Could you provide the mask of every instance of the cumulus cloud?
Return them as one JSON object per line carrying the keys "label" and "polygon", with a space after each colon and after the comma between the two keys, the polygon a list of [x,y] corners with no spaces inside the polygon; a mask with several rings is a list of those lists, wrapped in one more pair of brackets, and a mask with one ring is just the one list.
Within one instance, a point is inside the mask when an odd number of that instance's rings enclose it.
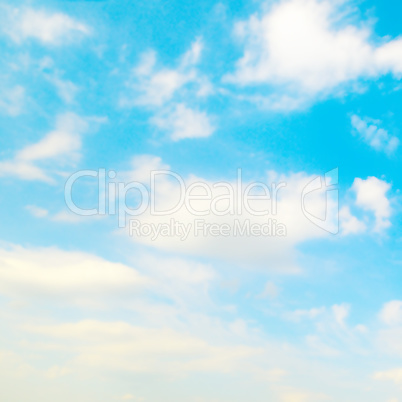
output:
{"label": "cumulus cloud", "polygon": [[339,215],[342,233],[344,235],[363,233],[366,229],[366,224],[353,215],[352,214],[348,205],[341,208]]}
{"label": "cumulus cloud", "polygon": [[120,98],[120,105],[124,107],[144,107],[152,111],[154,115],[149,121],[158,128],[170,133],[170,137],[175,141],[187,138],[197,138],[210,136],[214,130],[207,112],[189,106],[189,104],[210,94],[212,90],[208,79],[198,71],[197,66],[200,59],[203,47],[202,41],[198,38],[191,47],[178,61],[176,68],[158,67],[157,58],[155,51],[149,51],[143,54],[139,63],[132,71],[132,75],[126,85],[129,91],[129,95],[125,94]]}
{"label": "cumulus cloud", "polygon": [[213,132],[214,128],[210,122],[210,118],[205,112],[201,112],[197,110],[193,110],[187,107],[183,104],[177,104],[173,110],[166,112],[162,115],[157,116],[151,120],[158,128],[169,132],[172,139],[176,141],[187,138],[201,138],[210,136]]}
{"label": "cumulus cloud", "polygon": [[385,324],[390,325],[395,325],[402,324],[402,301],[398,300],[394,300],[384,304],[384,305],[379,315],[380,318]]}
{"label": "cumulus cloud", "polygon": [[134,77],[139,80],[132,85],[134,89],[138,90],[139,94],[132,102],[135,104],[147,106],[161,106],[171,99],[177,90],[194,79],[195,75],[195,71],[191,70],[187,72],[187,65],[184,70],[163,69],[153,72],[156,61],[156,53],[152,51],[143,55],[140,63],[134,70]]}
{"label": "cumulus cloud", "polygon": [[368,144],[377,151],[381,151],[390,154],[394,152],[399,145],[399,140],[397,137],[390,135],[387,131],[377,126],[382,122],[366,118],[363,119],[356,115],[351,116],[351,122],[353,127],[362,140]]}
{"label": "cumulus cloud", "polygon": [[[390,218],[392,213],[391,200],[387,195],[392,185],[384,181],[373,176],[366,179],[356,178],[348,192],[354,196],[354,200],[350,200],[348,204],[343,206],[339,212],[340,227],[342,235],[355,235],[361,233],[383,233],[385,229],[389,228],[391,224]],[[356,213],[359,217],[355,216]]]}
{"label": "cumulus cloud", "polygon": [[127,87],[133,91],[130,97],[124,95],[121,99],[122,106],[133,106],[137,105],[151,107],[160,107],[167,104],[177,93],[181,89],[186,86],[195,85],[198,89],[202,83],[202,78],[199,72],[196,68],[201,56],[203,45],[201,40],[197,40],[192,45],[190,49],[179,59],[176,68],[160,67],[157,64],[157,56],[155,52],[151,50],[143,54],[138,65],[133,69],[130,79],[127,83]]}
{"label": "cumulus cloud", "polygon": [[158,170],[165,170],[169,169],[169,165],[163,163],[161,158],[157,156],[144,154],[142,155],[137,155],[132,158],[131,165],[131,170],[124,175],[124,177],[127,181],[131,181],[148,182],[150,178],[150,172]]}
{"label": "cumulus cloud", "polygon": [[375,218],[374,231],[380,232],[391,226],[390,218],[392,210],[390,201],[387,196],[387,192],[390,190],[391,186],[390,184],[373,176],[366,179],[355,178],[352,188],[356,195],[356,199],[355,204],[362,209],[373,213]]}
{"label": "cumulus cloud", "polygon": [[299,108],[307,105],[317,98],[340,92],[344,87],[360,79],[375,79],[384,74],[391,73],[399,76],[402,72],[402,39],[389,40],[377,45],[373,44],[371,28],[352,24],[347,11],[348,3],[331,0],[284,0],[274,4],[261,15],[253,15],[246,21],[236,24],[235,34],[244,45],[244,55],[238,61],[234,72],[225,76],[225,81],[243,86],[250,85],[264,85],[267,89],[257,97],[251,98],[270,108],[288,110]]}
{"label": "cumulus cloud", "polygon": [[8,9],[8,19],[3,22],[5,31],[15,42],[20,43],[27,39],[34,39],[46,45],[59,45],[81,37],[90,33],[89,27],[65,14],[61,13],[54,13],[47,11],[28,8],[22,9]]}
{"label": "cumulus cloud", "polygon": [[[151,213],[149,208],[139,215],[132,218],[132,223],[127,222],[127,231],[131,232],[134,241],[171,252],[207,257],[217,257],[233,263],[259,267],[291,273],[299,270],[295,262],[296,256],[295,246],[309,239],[328,236],[327,232],[312,222],[304,214],[300,197],[307,185],[317,178],[302,172],[286,176],[270,171],[256,187],[251,183],[241,181],[242,189],[239,196],[240,186],[236,179],[213,182],[207,179],[190,175],[182,178],[165,173],[157,176],[152,196],[156,211],[163,212],[159,214]],[[329,224],[336,225],[337,219],[336,200],[330,197],[326,198],[325,188],[320,188],[311,192],[305,202],[309,209],[317,216],[326,216],[326,210]],[[169,226],[173,219],[189,232],[182,234],[178,232],[171,235],[145,236],[141,235],[141,227],[159,228]],[[215,235],[207,229],[212,225],[222,225],[229,228],[229,235]],[[140,160],[154,171],[156,162],[163,163],[160,159],[148,155],[149,162],[144,161],[144,155]],[[190,203],[190,207],[180,201],[188,188],[193,189],[189,192],[195,197]],[[265,235],[253,235],[249,228],[253,225],[265,229]],[[150,178],[150,170],[147,176],[141,168],[139,176],[147,178],[143,185],[149,186]],[[246,188],[250,197],[246,204],[243,199]],[[265,183],[267,188],[261,190],[258,186]],[[125,175],[134,179],[135,173]],[[240,233],[245,226],[246,233]],[[197,229],[198,224],[202,225]]]}

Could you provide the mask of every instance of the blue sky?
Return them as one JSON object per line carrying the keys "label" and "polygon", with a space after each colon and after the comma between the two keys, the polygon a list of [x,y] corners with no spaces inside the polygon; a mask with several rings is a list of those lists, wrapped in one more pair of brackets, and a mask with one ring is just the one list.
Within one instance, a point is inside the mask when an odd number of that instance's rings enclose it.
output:
{"label": "blue sky", "polygon": [[[402,45],[399,2],[337,0],[213,1],[68,1],[1,2],[0,7],[0,129],[0,307],[1,324],[0,347],[1,400],[10,401],[245,401],[301,402],[306,401],[402,401],[401,186],[401,156]],[[116,175],[107,179],[107,196],[118,204],[118,212],[143,205],[137,191],[113,195],[109,189],[134,183],[151,192],[150,173],[162,170],[178,175],[187,189],[194,184],[210,189],[212,200],[222,195],[222,181],[236,189],[238,169],[242,172],[242,185],[284,183],[277,198],[277,214],[260,215],[238,208],[239,197],[234,195],[235,213],[218,214],[196,190],[195,210],[208,212],[201,217],[206,225],[227,225],[230,235],[196,234],[192,230],[183,241],[174,233],[151,237],[131,230],[130,218],[143,228],[168,227],[174,221],[192,228],[199,217],[184,206],[171,213],[157,216],[147,208],[137,216],[127,216],[122,226],[114,213],[77,216],[66,203],[66,184],[72,175],[86,170],[99,174],[101,168]],[[82,177],[73,184],[72,199],[81,209],[98,208],[99,187],[96,177]],[[177,180],[164,174],[152,196],[158,208],[169,210],[181,194]],[[271,219],[284,225],[287,235],[235,234],[236,222],[250,222],[260,227]],[[322,183],[330,171],[338,194],[327,195],[325,185],[301,198],[312,183]],[[252,206],[267,205],[257,200]]]}

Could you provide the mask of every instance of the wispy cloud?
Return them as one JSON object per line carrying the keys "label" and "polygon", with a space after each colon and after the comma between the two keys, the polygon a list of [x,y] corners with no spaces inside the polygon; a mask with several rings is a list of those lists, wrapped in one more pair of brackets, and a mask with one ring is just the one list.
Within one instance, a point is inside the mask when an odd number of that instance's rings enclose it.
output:
{"label": "wispy cloud", "polygon": [[76,20],[65,14],[58,12],[53,13],[48,11],[30,8],[13,9],[9,8],[6,10],[7,17],[3,21],[3,30],[17,43],[21,43],[25,40],[30,39],[36,40],[46,45],[59,45],[73,41],[89,34],[91,29],[86,25]]}
{"label": "wispy cloud", "polygon": [[154,115],[149,121],[158,128],[170,133],[170,138],[176,141],[186,138],[197,138],[210,136],[213,132],[214,128],[206,111],[202,111],[189,105],[197,102],[197,98],[202,98],[209,95],[212,91],[212,86],[207,78],[199,72],[197,68],[202,53],[203,45],[200,38],[193,43],[191,47],[178,61],[175,69],[164,67],[158,68],[156,54],[153,50],[143,54],[139,63],[132,71],[132,76],[126,86],[130,89],[129,94],[125,93],[120,100],[120,105],[124,107],[143,107],[152,111]]}
{"label": "wispy cloud", "polygon": [[88,130],[88,123],[83,119],[72,113],[65,113],[57,117],[55,130],[48,133],[38,142],[27,146],[21,150],[17,151],[13,159],[0,162],[0,175],[5,176],[5,175],[17,177],[27,180],[39,180],[47,182],[53,182],[53,180],[48,174],[45,169],[38,165],[49,161],[53,163],[53,166],[60,166],[63,162],[69,164],[74,161],[77,161],[80,155],[79,152],[81,148],[81,135]]}
{"label": "wispy cloud", "polygon": [[351,120],[352,126],[361,139],[377,151],[381,151],[390,154],[394,152],[399,145],[399,139],[395,136],[390,135],[387,130],[386,130],[377,126],[382,122],[368,118],[362,118],[357,115],[352,115]]}
{"label": "wispy cloud", "polygon": [[20,115],[24,110],[24,106],[26,94],[25,88],[20,85],[17,85],[12,88],[3,90],[0,96],[0,110],[7,114],[14,117]]}

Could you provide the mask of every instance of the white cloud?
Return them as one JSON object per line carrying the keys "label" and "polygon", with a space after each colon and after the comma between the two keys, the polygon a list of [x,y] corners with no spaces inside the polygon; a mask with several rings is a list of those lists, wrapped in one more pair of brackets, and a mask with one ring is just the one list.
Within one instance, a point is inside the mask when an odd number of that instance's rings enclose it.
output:
{"label": "white cloud", "polygon": [[88,35],[90,31],[89,27],[65,14],[61,13],[53,13],[42,10],[38,10],[27,8],[23,9],[16,9],[8,10],[8,16],[7,20],[3,21],[5,31],[15,42],[20,43],[25,40],[31,38],[39,41],[47,45],[57,45],[71,41],[84,35]]}
{"label": "white cloud", "polygon": [[95,369],[102,368],[109,371],[120,370],[131,372],[140,372],[180,374],[196,371],[207,372],[232,372],[238,370],[245,359],[261,353],[261,349],[241,345],[231,346],[214,346],[202,339],[188,334],[184,334],[168,328],[146,328],[132,325],[125,322],[104,322],[93,320],[86,320],[81,322],[47,325],[26,325],[24,329],[32,334],[39,334],[46,337],[56,344],[57,349],[73,352],[75,356],[69,365],[73,368]]}
{"label": "white cloud", "polygon": [[[98,219],[102,219],[102,215],[94,215],[90,217],[86,216],[85,217],[77,214],[67,209],[68,210],[62,210],[56,213],[52,216],[50,218],[52,221],[57,222],[72,224],[81,223],[86,223],[90,222],[95,219],[98,220]],[[90,218],[92,219],[87,219]]]}
{"label": "white cloud", "polygon": [[0,99],[0,108],[7,114],[11,116],[17,116],[22,113],[25,100],[25,90],[22,86],[18,85],[10,89],[3,90]]}
{"label": "white cloud", "polygon": [[276,284],[272,282],[267,282],[264,287],[263,291],[258,295],[257,294],[257,298],[265,299],[266,298],[273,299],[277,298],[280,292],[280,290]]}
{"label": "white cloud", "polygon": [[151,255],[146,255],[138,258],[138,263],[143,267],[145,267],[146,272],[150,275],[160,278],[161,282],[167,286],[171,286],[173,282],[177,284],[182,283],[187,286],[190,285],[201,286],[206,285],[216,277],[215,273],[211,267],[202,263],[194,262],[189,263],[188,261],[178,258],[165,258],[162,264],[160,259]]}
{"label": "white cloud", "polygon": [[56,76],[47,76],[48,80],[56,87],[57,92],[59,96],[65,103],[70,104],[74,102],[74,99],[78,91],[78,87],[72,82],[68,80],[63,80]]}
{"label": "white cloud", "polygon": [[87,123],[76,115],[70,113],[58,116],[55,130],[49,133],[42,139],[38,142],[23,149],[16,154],[16,159],[26,161],[35,161],[45,159],[58,157],[62,155],[68,155],[71,157],[76,158],[76,153],[81,147],[81,142],[80,133],[87,131]]}
{"label": "white cloud", "polygon": [[47,218],[54,222],[58,222],[71,224],[86,223],[92,222],[94,220],[100,220],[105,216],[99,215],[94,215],[89,217],[87,216],[83,216],[76,214],[68,209],[62,210],[53,214],[49,214],[49,210],[33,205],[29,205],[24,208],[29,211],[31,215],[37,218]]}
{"label": "white cloud", "polygon": [[344,304],[337,305],[333,305],[332,307],[332,311],[336,322],[339,326],[344,327],[345,327],[345,321],[349,314],[350,310],[350,305],[343,303]]}
{"label": "white cloud", "polygon": [[38,207],[34,205],[29,205],[25,207],[33,216],[39,218],[43,218],[47,216],[48,214],[48,210]]}
{"label": "white cloud", "polygon": [[303,319],[308,319],[312,320],[317,318],[326,312],[326,308],[325,307],[322,307],[318,308],[312,308],[308,310],[303,310],[301,309],[290,312],[285,313],[284,316],[285,319],[296,322],[299,322]]}
{"label": "white cloud", "polygon": [[397,356],[402,357],[402,341],[401,343],[402,335],[402,326],[396,326],[385,329],[379,331],[378,336],[377,343],[380,349],[385,351],[387,353],[392,356]]}
{"label": "white cloud", "polygon": [[121,96],[120,105],[124,107],[145,107],[151,110],[154,115],[149,121],[155,126],[170,133],[170,138],[176,141],[186,138],[197,138],[210,136],[213,132],[214,128],[207,113],[196,108],[187,105],[193,104],[196,99],[205,97],[213,92],[212,86],[208,79],[197,70],[203,47],[202,41],[198,38],[191,47],[179,60],[176,68],[161,67],[157,66],[157,59],[155,51],[149,51],[143,54],[139,63],[132,71],[132,75],[126,85],[130,92]]}
{"label": "white cloud", "polygon": [[148,182],[150,178],[150,172],[157,170],[165,170],[169,169],[169,166],[163,163],[161,158],[153,155],[148,155],[144,154],[135,156],[132,160],[131,167],[132,169],[125,175],[127,180],[130,181]]}
{"label": "white cloud", "polygon": [[188,305],[195,306],[201,306],[206,310],[211,303],[209,296],[209,291],[212,284],[218,276],[211,265],[181,258],[167,257],[162,258],[151,254],[144,254],[136,258],[135,263],[148,278],[152,283],[152,293],[162,295],[170,300],[174,301],[179,306]]}
{"label": "white cloud", "polygon": [[157,60],[157,56],[155,52],[156,51],[151,50],[150,51],[143,53],[141,56],[139,64],[133,69],[133,74],[134,72],[135,76],[142,77],[146,77],[151,75]]}
{"label": "white cloud", "polygon": [[[113,306],[121,306],[137,311],[145,318],[152,308],[157,308],[155,312],[158,317],[168,307],[174,310],[179,306],[182,310],[186,310],[191,306],[201,306],[205,309],[210,305],[209,290],[217,275],[212,266],[187,259],[158,256],[144,253],[136,254],[131,265],[112,262],[88,253],[66,251],[55,248],[25,248],[13,245],[6,248],[0,248],[0,294],[7,297],[12,301],[33,301],[52,300],[52,304],[63,303],[84,307],[109,308]],[[147,301],[146,296],[141,301],[138,296],[141,295],[162,297],[170,302],[165,305]]]}
{"label": "white cloud", "polygon": [[398,300],[394,300],[384,304],[384,305],[379,315],[380,318],[385,324],[390,325],[395,325],[402,324],[402,301]]}
{"label": "white cloud", "polygon": [[373,176],[366,179],[355,178],[352,189],[356,194],[356,205],[364,210],[372,212],[375,217],[374,231],[380,232],[389,227],[391,223],[389,219],[392,211],[390,202],[386,195],[392,186],[388,183]]}
{"label": "white cloud", "polygon": [[352,215],[348,206],[344,206],[340,211],[339,215],[340,219],[342,234],[345,235],[363,233],[366,229],[366,224],[358,219],[358,218]]}
{"label": "white cloud", "polygon": [[316,331],[306,336],[306,342],[312,352],[326,357],[336,356],[342,354],[347,349],[351,353],[367,354],[368,352],[363,346],[362,340],[368,336],[368,330],[365,326],[361,324],[350,326],[347,322],[351,308],[350,304],[344,303],[335,304],[330,307],[319,307],[303,310],[297,310],[290,312],[286,312],[281,316],[286,320],[292,321],[296,323],[303,322],[304,326],[310,324]]}
{"label": "white cloud", "polygon": [[[295,262],[297,253],[294,248],[305,240],[328,236],[327,232],[317,226],[304,215],[301,204],[301,195],[307,184],[317,177],[301,173],[286,176],[271,172],[261,179],[270,186],[274,183],[284,183],[275,189],[267,188],[272,199],[250,201],[249,205],[257,211],[268,210],[268,215],[259,215],[243,207],[241,211],[237,207],[241,201],[238,192],[239,187],[236,179],[222,180],[221,184],[202,178],[190,175],[182,178],[185,187],[201,182],[211,190],[211,199],[215,200],[216,214],[211,210],[212,200],[191,200],[191,208],[203,215],[196,215],[182,203],[176,211],[164,216],[151,215],[149,208],[140,215],[133,218],[138,222],[155,227],[159,225],[170,225],[172,219],[191,229],[184,239],[177,232],[170,236],[142,236],[133,229],[132,233],[134,241],[171,252],[176,252],[190,255],[219,258],[234,263],[248,266],[263,267],[268,270],[292,273],[300,271]],[[177,205],[183,192],[179,182],[170,176],[163,174],[156,177],[154,194],[155,206],[157,211],[167,211]],[[335,224],[337,212],[336,202],[331,198],[326,198],[325,187],[310,193],[305,203],[316,216],[324,216],[327,208],[328,223]],[[205,225],[228,225],[231,232],[228,236],[215,236],[209,232],[197,231],[195,227],[195,220],[204,221]],[[265,225],[266,235],[255,236],[250,233],[246,234],[234,233],[234,228],[244,225]],[[141,162],[155,169],[155,157],[148,156],[149,164],[141,156]],[[149,185],[150,172],[141,171],[141,176],[147,178],[144,184]],[[191,195],[206,193],[195,185]],[[231,205],[237,210],[232,214],[227,212]],[[242,182],[243,192],[250,183]],[[277,214],[272,214],[276,204]],[[231,191],[227,186],[234,190],[231,198]]]}
{"label": "white cloud", "polygon": [[[255,401],[261,395],[268,395],[270,400],[325,400],[315,383],[325,381],[327,393],[341,400],[346,391],[339,389],[339,381],[350,377],[351,372],[340,372],[331,365],[314,362],[310,350],[296,348],[282,339],[278,342],[268,341],[261,328],[250,328],[248,323],[239,318],[226,322],[219,318],[223,306],[214,306],[213,315],[205,316],[205,300],[199,300],[202,313],[194,312],[194,302],[216,277],[209,265],[186,263],[182,260],[148,255],[142,258],[133,253],[133,259],[142,269],[136,270],[126,265],[114,263],[89,254],[63,251],[56,249],[29,249],[14,247],[0,251],[0,292],[4,300],[26,300],[25,306],[10,303],[4,304],[0,314],[7,330],[2,333],[2,340],[12,352],[0,352],[0,371],[5,384],[0,395],[15,395],[15,384],[29,378],[37,387],[27,388],[34,398],[44,389],[51,400],[115,400],[135,396],[134,400],[161,400],[166,386],[179,389],[180,394],[175,401],[190,401],[195,391],[204,401],[213,401],[216,394],[215,388],[205,394],[202,386],[194,388],[192,384],[204,375],[218,377],[225,388],[233,385],[233,377],[245,379],[236,383],[234,390],[240,398],[229,396],[230,401],[244,400],[244,391]],[[309,336],[306,343],[316,352],[332,358],[337,352],[331,343],[316,336]],[[93,388],[100,375],[105,376],[108,393],[102,392],[100,399],[94,397]],[[298,392],[300,375],[305,372],[307,366],[311,380],[303,384],[304,392]],[[365,372],[353,387],[346,390],[361,395]],[[143,389],[134,389],[128,385],[139,375],[144,384]],[[80,388],[80,398],[74,398],[74,390],[82,378],[86,379],[84,387]],[[334,326],[329,328],[328,334],[332,335],[339,326],[328,308]],[[82,308],[82,303],[91,303],[102,307],[95,310]],[[163,386],[161,390],[148,385],[153,383],[156,375]],[[116,383],[113,379],[116,375],[126,377],[128,381]],[[27,400],[27,390],[24,386],[18,399]],[[78,310],[66,308],[65,300],[68,306],[80,303]],[[371,396],[378,396],[375,389],[370,391]],[[345,322],[343,313],[340,322]],[[56,383],[56,392],[51,386]]]}
{"label": "white cloud", "polygon": [[165,67],[157,68],[157,60],[155,51],[149,51],[143,54],[139,63],[133,70],[131,79],[127,82],[127,86],[134,91],[130,98],[126,96],[122,97],[121,102],[122,106],[136,106],[159,107],[167,104],[177,93],[181,89],[189,84],[195,84],[197,87],[202,82],[202,78],[196,68],[200,58],[203,46],[201,41],[198,40],[192,44],[190,51],[185,53],[179,61],[176,69],[169,68]]}
{"label": "white cloud", "polygon": [[378,372],[374,374],[373,378],[377,380],[389,380],[399,385],[402,385],[402,368],[397,368],[395,369],[390,369],[392,370]]}
{"label": "white cloud", "polygon": [[362,119],[356,115],[351,116],[351,122],[353,127],[363,140],[373,148],[378,151],[382,151],[388,154],[393,153],[397,148],[399,144],[399,140],[397,137],[390,135],[387,131],[377,126],[382,122],[366,118]]}
{"label": "white cloud", "polygon": [[197,39],[191,46],[191,48],[186,52],[182,58],[181,63],[181,65],[184,69],[188,66],[196,65],[200,60],[203,49],[203,44],[201,40],[202,39]]}
{"label": "white cloud", "polygon": [[281,402],[312,402],[325,401],[329,399],[330,398],[326,395],[322,393],[314,393],[302,391],[293,391],[291,392],[284,392],[281,396],[279,400]]}
{"label": "white cloud", "polygon": [[171,99],[176,91],[189,81],[191,81],[192,76],[188,75],[172,70],[163,70],[157,72],[149,78],[146,84],[143,85],[143,89],[144,93],[136,100],[136,103],[144,105],[151,105],[160,106],[162,105]]}
{"label": "white cloud", "polygon": [[204,138],[209,136],[214,132],[214,128],[210,122],[210,119],[206,113],[191,109],[182,104],[177,104],[173,110],[166,111],[160,115],[153,118],[151,122],[161,129],[170,132],[171,138],[175,141],[187,138]]}
{"label": "white cloud", "polygon": [[0,293],[16,300],[41,300],[45,299],[64,300],[74,303],[95,304],[104,304],[104,300],[112,295],[115,297],[132,294],[144,288],[150,282],[134,269],[119,263],[113,263],[92,255],[79,252],[67,252],[55,248],[39,249],[30,249],[14,246],[8,249],[0,249]]}
{"label": "white cloud", "polygon": [[136,402],[145,402],[145,399],[141,397],[135,397],[134,395],[130,394],[126,394],[122,396],[121,400],[130,400]]}
{"label": "white cloud", "polygon": [[325,307],[316,310],[316,314],[312,317],[316,319],[317,329],[320,336],[324,336],[329,343],[334,343],[335,340],[345,343],[345,341],[354,352],[358,351],[361,352],[361,343],[359,337],[365,334],[367,334],[368,330],[366,326],[362,324],[358,324],[350,327],[347,323],[347,318],[349,317],[351,309],[351,305],[347,303],[333,304],[330,308],[326,309]]}
{"label": "white cloud", "polygon": [[14,159],[0,162],[0,176],[15,176],[27,180],[39,180],[51,183],[54,180],[48,175],[44,169],[35,164],[51,161],[59,165],[65,163],[70,163],[78,160],[80,156],[79,152],[81,148],[81,135],[88,130],[88,123],[78,116],[72,113],[65,113],[57,117],[56,122],[56,128],[36,143],[27,146],[16,153]]}
{"label": "white cloud", "polygon": [[56,366],[52,366],[46,373],[46,377],[52,379],[59,378],[67,375],[71,373],[71,370],[65,367]]}
{"label": "white cloud", "polygon": [[[402,356],[402,301],[398,300],[393,300],[384,304],[378,316],[381,322],[388,326],[378,332],[377,343],[379,348],[392,356]],[[392,375],[396,380],[396,371],[391,371],[382,373],[378,373],[379,379],[391,379]]]}
{"label": "white cloud", "polygon": [[284,0],[274,4],[262,16],[254,15],[247,20],[237,24],[235,32],[244,45],[244,53],[242,58],[238,60],[235,72],[223,78],[228,82],[243,85],[265,85],[265,105],[277,109],[290,110],[307,105],[317,98],[339,93],[345,86],[361,78],[374,78],[390,72],[399,76],[402,72],[402,39],[396,39],[377,46],[373,44],[371,28],[352,25],[348,9],[348,2],[332,0]]}

